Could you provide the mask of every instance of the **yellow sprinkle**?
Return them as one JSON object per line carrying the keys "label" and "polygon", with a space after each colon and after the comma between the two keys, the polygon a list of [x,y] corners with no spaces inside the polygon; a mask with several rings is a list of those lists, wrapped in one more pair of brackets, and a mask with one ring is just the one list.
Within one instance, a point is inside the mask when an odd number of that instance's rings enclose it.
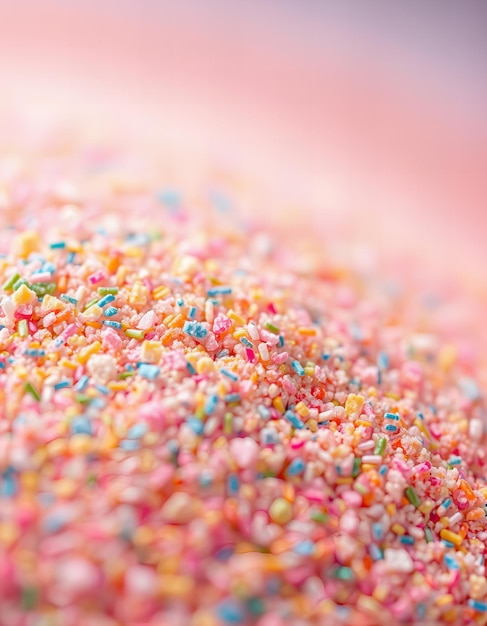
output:
{"label": "yellow sprinkle", "polygon": [[431,439],[431,436],[426,426],[422,420],[418,419],[416,419],[414,423],[417,428],[429,439]]}
{"label": "yellow sprinkle", "polygon": [[341,485],[348,485],[352,484],[353,480],[353,477],[337,477],[336,482],[336,484]]}
{"label": "yellow sprinkle", "polygon": [[128,273],[128,269],[126,266],[122,265],[117,269],[116,280],[118,287],[122,286],[126,279],[127,273]]}
{"label": "yellow sprinkle", "polygon": [[424,515],[428,515],[434,507],[434,503],[430,500],[427,500],[421,504],[418,508],[419,511]]}
{"label": "yellow sprinkle", "polygon": [[444,606],[452,603],[453,601],[453,596],[450,594],[445,594],[436,598],[435,603],[436,605],[440,606]]}
{"label": "yellow sprinkle", "polygon": [[285,524],[289,522],[292,518],[292,507],[291,503],[287,500],[283,498],[276,498],[271,505],[269,509],[269,515],[272,521],[278,524]]}
{"label": "yellow sprinkle", "polygon": [[141,348],[141,357],[142,361],[150,363],[158,363],[162,356],[162,344],[157,341],[153,341],[143,340]]}
{"label": "yellow sprinkle", "polygon": [[371,422],[364,420],[359,419],[361,420],[356,420],[355,423],[356,426],[362,426],[367,427],[371,426]]}
{"label": "yellow sprinkle", "polygon": [[460,546],[463,541],[463,538],[458,534],[450,530],[444,528],[440,532],[440,534],[441,538],[452,543],[456,546]]}
{"label": "yellow sprinkle", "polygon": [[448,517],[444,516],[440,518],[439,521],[445,528],[449,526],[450,521]]}
{"label": "yellow sprinkle", "polygon": [[45,447],[47,452],[50,457],[54,458],[63,457],[67,449],[67,443],[65,439],[58,438],[51,441],[47,443]]}
{"label": "yellow sprinkle", "polygon": [[386,509],[389,516],[391,517],[395,515],[396,511],[396,507],[395,503],[390,503],[386,505]]}
{"label": "yellow sprinkle", "polygon": [[354,394],[349,394],[346,401],[345,406],[345,411],[348,417],[349,416],[355,413],[359,414],[362,408],[364,403],[364,399],[362,396]]}
{"label": "yellow sprinkle", "polygon": [[20,532],[13,523],[9,522],[0,522],[0,545],[2,544],[8,546],[12,545],[16,541],[18,537]]}
{"label": "yellow sprinkle", "polygon": [[405,533],[405,528],[401,525],[397,523],[396,523],[392,525],[391,529],[395,534],[400,535],[404,535]]}
{"label": "yellow sprinkle", "polygon": [[298,333],[302,335],[309,336],[315,336],[317,332],[315,328],[307,327],[301,327],[299,328],[298,329]]}
{"label": "yellow sprinkle", "polygon": [[41,306],[41,310],[45,312],[46,311],[51,311],[49,312],[63,310],[66,306],[64,302],[53,296],[48,294],[46,294],[43,299]]}
{"label": "yellow sprinkle", "polygon": [[457,357],[457,352],[455,347],[451,345],[444,345],[441,349],[438,355],[438,361],[441,368],[444,372],[449,371],[456,361]]}
{"label": "yellow sprinkle", "polygon": [[169,294],[170,293],[170,289],[166,286],[165,285],[161,285],[155,289],[154,290],[152,294],[153,299],[155,300],[159,300],[163,298]]}
{"label": "yellow sprinkle", "polygon": [[248,335],[246,329],[242,328],[240,328],[233,333],[233,336],[237,341],[244,337],[248,338]]}
{"label": "yellow sprinkle", "polygon": [[395,400],[398,401],[400,400],[400,396],[398,394],[391,392],[387,392],[384,394],[386,398],[387,397]]}
{"label": "yellow sprinkle", "polygon": [[34,231],[26,231],[15,236],[13,242],[13,247],[15,254],[23,258],[27,258],[31,253],[40,249],[40,237],[38,233]]}
{"label": "yellow sprinkle", "polygon": [[308,407],[303,403],[305,402],[300,401],[295,407],[295,411],[302,417],[306,417],[309,415],[309,411]]}
{"label": "yellow sprinkle", "polygon": [[35,301],[37,298],[36,294],[32,291],[24,284],[22,284],[19,289],[15,291],[12,297],[16,305],[19,306]]}
{"label": "yellow sprinkle", "polygon": [[306,375],[309,376],[314,376],[315,372],[315,366],[313,365],[308,365],[310,366],[305,366],[304,370]]}
{"label": "yellow sprinkle", "polygon": [[148,295],[148,290],[146,286],[140,281],[136,281],[132,287],[129,294],[128,299],[129,304],[133,306],[143,306],[146,304]]}
{"label": "yellow sprinkle", "polygon": [[310,419],[306,424],[310,431],[314,433],[318,431],[318,427],[317,422],[315,419]]}
{"label": "yellow sprinkle", "polygon": [[119,391],[123,391],[127,389],[128,385],[127,381],[111,381],[107,383],[107,386],[111,391],[115,392]]}
{"label": "yellow sprinkle", "polygon": [[203,356],[197,361],[196,366],[196,370],[198,374],[204,374],[209,373],[215,371],[215,364],[211,357]]}
{"label": "yellow sprinkle", "polygon": [[367,393],[369,396],[378,397],[378,392],[376,388],[374,387],[369,387],[367,391]]}
{"label": "yellow sprinkle", "polygon": [[88,360],[90,356],[100,351],[101,349],[101,344],[98,340],[93,343],[82,350],[80,352],[77,356],[77,360],[80,364],[85,365]]}
{"label": "yellow sprinkle", "polygon": [[61,498],[69,498],[74,495],[77,489],[77,483],[71,479],[67,478],[63,478],[54,482],[53,490],[56,495]]}
{"label": "yellow sprinkle", "polygon": [[275,397],[272,402],[274,408],[280,412],[280,413],[284,413],[285,409],[282,398],[279,396]]}
{"label": "yellow sprinkle", "polygon": [[92,451],[93,447],[93,439],[88,435],[83,433],[79,433],[72,436],[69,441],[69,449],[72,455],[84,455]]}
{"label": "yellow sprinkle", "polygon": [[185,320],[182,314],[179,314],[174,317],[174,319],[167,325],[171,328],[177,328],[175,327],[181,328],[184,324]]}
{"label": "yellow sprinkle", "polygon": [[246,320],[232,310],[228,310],[227,316],[235,322],[243,326],[246,322]]}

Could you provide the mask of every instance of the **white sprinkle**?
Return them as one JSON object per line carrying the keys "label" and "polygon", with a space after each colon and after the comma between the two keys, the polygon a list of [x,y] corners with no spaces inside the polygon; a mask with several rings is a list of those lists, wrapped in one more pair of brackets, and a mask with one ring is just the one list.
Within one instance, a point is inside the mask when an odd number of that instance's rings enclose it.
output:
{"label": "white sprinkle", "polygon": [[378,455],[364,455],[362,458],[362,462],[365,464],[373,464],[378,465],[382,463],[382,456]]}
{"label": "white sprinkle", "polygon": [[259,354],[262,359],[262,360],[267,361],[269,358],[269,353],[267,345],[264,343],[260,343],[258,347]]}
{"label": "white sprinkle", "polygon": [[453,526],[462,520],[463,517],[461,513],[459,512],[457,512],[449,518],[449,526],[451,527]]}
{"label": "white sprinkle", "polygon": [[259,332],[254,322],[250,322],[247,327],[247,329],[250,335],[253,340],[258,340],[260,337]]}
{"label": "white sprinkle", "polygon": [[469,428],[469,432],[470,436],[473,440],[478,441],[482,439],[483,433],[483,424],[481,420],[477,418],[470,419]]}

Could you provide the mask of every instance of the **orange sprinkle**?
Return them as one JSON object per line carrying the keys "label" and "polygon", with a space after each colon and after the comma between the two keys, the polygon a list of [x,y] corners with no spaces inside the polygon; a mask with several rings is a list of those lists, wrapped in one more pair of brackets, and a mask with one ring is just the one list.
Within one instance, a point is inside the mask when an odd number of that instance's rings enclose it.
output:
{"label": "orange sprinkle", "polygon": [[460,481],[460,487],[469,501],[470,499],[471,501],[476,499],[476,496],[469,484],[463,479],[461,480]]}
{"label": "orange sprinkle", "polygon": [[298,328],[298,333],[302,335],[309,336],[314,336],[318,333],[317,332],[315,328],[307,327],[302,327]]}
{"label": "orange sprinkle", "polygon": [[484,517],[485,515],[483,509],[479,508],[477,508],[468,512],[466,516],[467,521],[475,521],[480,519]]}

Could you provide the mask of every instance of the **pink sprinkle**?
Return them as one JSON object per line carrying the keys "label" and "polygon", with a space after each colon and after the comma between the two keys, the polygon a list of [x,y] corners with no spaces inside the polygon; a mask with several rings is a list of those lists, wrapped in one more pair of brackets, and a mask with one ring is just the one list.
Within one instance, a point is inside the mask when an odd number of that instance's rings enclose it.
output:
{"label": "pink sprinkle", "polygon": [[153,291],[153,285],[151,280],[149,277],[145,277],[147,278],[144,278],[142,282],[143,282],[144,286],[146,286],[150,293],[151,292]]}
{"label": "pink sprinkle", "polygon": [[36,332],[37,332],[37,324],[31,320],[29,320],[28,323],[28,327],[30,332],[33,334]]}
{"label": "pink sprinkle", "polygon": [[50,282],[51,278],[51,274],[48,272],[43,272],[41,273],[33,274],[29,279],[31,284],[46,282]]}
{"label": "pink sprinkle", "polygon": [[296,388],[290,379],[286,376],[283,380],[282,383],[285,390],[292,395],[294,395],[298,392]]}
{"label": "pink sprinkle", "polygon": [[308,489],[310,490],[305,491],[302,493],[303,497],[304,497],[311,502],[319,503],[323,503],[325,502],[325,498],[324,493],[318,490],[312,489]]}
{"label": "pink sprinkle", "polygon": [[273,302],[269,302],[268,304],[268,308],[271,313],[273,314],[277,314],[278,312]]}
{"label": "pink sprinkle", "polygon": [[101,270],[98,270],[98,271],[94,273],[88,277],[88,281],[92,284],[96,284],[100,282],[106,278],[106,274]]}
{"label": "pink sprinkle", "polygon": [[279,354],[278,354],[273,357],[273,362],[277,364],[281,364],[286,362],[289,357],[288,353],[287,352],[283,352]]}
{"label": "pink sprinkle", "polygon": [[62,336],[66,339],[70,337],[76,333],[77,329],[76,325],[73,323],[67,326],[64,331],[63,330]]}
{"label": "pink sprinkle", "polygon": [[359,507],[362,503],[362,496],[358,492],[351,490],[347,490],[341,494],[341,497],[348,506],[354,508]]}
{"label": "pink sprinkle", "polygon": [[268,331],[264,329],[261,329],[260,332],[261,339],[271,346],[277,345],[278,342],[279,344],[279,336]]}
{"label": "pink sprinkle", "polygon": [[142,316],[137,325],[137,329],[146,330],[150,329],[154,324],[155,316],[154,310],[150,310]]}
{"label": "pink sprinkle", "polygon": [[232,321],[226,316],[222,314],[218,314],[215,319],[213,323],[213,332],[217,335],[222,334],[228,330],[232,326]]}
{"label": "pink sprinkle", "polygon": [[46,329],[48,327],[56,321],[56,314],[53,312],[51,312],[46,315],[43,320],[43,325]]}
{"label": "pink sprinkle", "polygon": [[246,356],[248,362],[253,363],[255,362],[255,354],[253,350],[249,348],[245,348]]}

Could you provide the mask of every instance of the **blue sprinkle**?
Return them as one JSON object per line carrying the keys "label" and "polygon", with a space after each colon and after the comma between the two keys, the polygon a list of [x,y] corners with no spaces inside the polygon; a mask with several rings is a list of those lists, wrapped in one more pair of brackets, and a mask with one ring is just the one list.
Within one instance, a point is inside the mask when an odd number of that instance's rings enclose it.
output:
{"label": "blue sprinkle", "polygon": [[392,432],[396,431],[398,428],[398,427],[392,424],[389,424],[385,426],[385,430]]}
{"label": "blue sprinkle", "polygon": [[90,409],[92,408],[99,409],[103,409],[106,405],[107,401],[104,399],[100,397],[95,397],[97,398],[93,398],[90,405]]}
{"label": "blue sprinkle", "polygon": [[236,393],[225,394],[225,401],[228,403],[236,402],[240,402],[240,394]]}
{"label": "blue sprinkle", "polygon": [[307,539],[297,544],[293,548],[293,552],[299,555],[303,556],[307,556],[312,555],[315,549],[315,544],[311,540]]}
{"label": "blue sprinkle", "polygon": [[186,422],[191,429],[192,429],[195,434],[199,436],[203,434],[204,426],[203,422],[199,419],[197,417],[191,416],[186,420]]}
{"label": "blue sprinkle", "polygon": [[[24,355],[31,357],[40,357],[45,356],[45,351],[41,349],[29,349],[24,351]],[[63,342],[61,338],[61,346]],[[59,338],[55,340],[57,342]]]}
{"label": "blue sprinkle", "polygon": [[190,322],[186,321],[183,327],[183,331],[190,336],[197,338],[205,338],[208,332],[207,329],[202,326],[199,322],[194,321]]}
{"label": "blue sprinkle", "polygon": [[55,265],[51,263],[46,261],[43,265],[41,269],[42,272],[47,272],[51,274],[52,275],[56,270],[57,269]]}
{"label": "blue sprinkle", "polygon": [[258,405],[257,410],[258,413],[261,418],[267,420],[269,419],[271,414],[269,409],[266,406],[262,405]]}
{"label": "blue sprinkle", "polygon": [[289,476],[293,476],[301,474],[304,472],[306,466],[304,462],[301,458],[295,458],[290,464],[288,468],[287,469],[287,473]]}
{"label": "blue sprinkle", "polygon": [[229,355],[229,351],[226,349],[224,349],[219,352],[218,352],[216,356],[217,358],[221,358],[225,357]]}
{"label": "blue sprinkle", "polygon": [[207,471],[208,472],[203,472],[200,476],[199,480],[199,484],[204,488],[209,487],[213,482],[213,477],[211,473]]}
{"label": "blue sprinkle", "polygon": [[412,545],[416,542],[415,541],[414,537],[408,535],[404,535],[400,537],[400,542],[403,544],[408,545]]}
{"label": "blue sprinkle", "polygon": [[239,380],[238,376],[232,372],[224,368],[223,368],[220,370],[221,374],[222,374],[230,379],[235,382]]}
{"label": "blue sprinkle", "polygon": [[56,533],[67,525],[68,520],[63,517],[59,515],[54,514],[49,516],[48,516],[42,521],[41,525],[43,530],[49,534]]}
{"label": "blue sprinkle", "polygon": [[454,570],[458,570],[459,566],[456,560],[453,556],[449,554],[445,554],[444,556],[444,560],[448,568]]}
{"label": "blue sprinkle", "polygon": [[125,367],[127,371],[131,371],[131,372],[135,371],[135,370],[134,366],[130,363],[127,363]]}
{"label": "blue sprinkle", "polygon": [[83,375],[78,381],[74,387],[75,390],[78,391],[82,392],[86,387],[88,383],[89,379],[87,375]]}
{"label": "blue sprinkle", "polygon": [[169,451],[172,455],[177,455],[179,451],[179,445],[177,441],[177,440],[172,439],[167,441],[167,447]]}
{"label": "blue sprinkle", "polygon": [[181,203],[181,195],[178,191],[171,189],[166,189],[158,192],[157,195],[157,199],[163,204],[173,211],[179,210]]}
{"label": "blue sprinkle", "polygon": [[177,301],[177,305],[180,307],[184,306],[184,300],[182,298],[178,298]]}
{"label": "blue sprinkle", "polygon": [[284,338],[281,334],[279,337],[279,340],[278,347],[283,347],[284,345]]}
{"label": "blue sprinkle", "polygon": [[5,369],[5,363],[1,361],[0,362],[0,369]]}
{"label": "blue sprinkle", "polygon": [[[122,328],[122,324],[120,322],[116,321],[109,320],[105,320],[101,323],[104,325],[111,328],[120,329]],[[106,310],[105,313],[106,315]]]}
{"label": "blue sprinkle", "polygon": [[186,365],[188,370],[191,375],[195,375],[196,373],[196,371],[192,364],[188,361]]}
{"label": "blue sprinkle", "polygon": [[443,543],[449,548],[454,548],[454,544],[451,542],[444,539],[442,539]]}
{"label": "blue sprinkle", "polygon": [[67,258],[67,263],[69,264],[73,263],[76,253],[74,252],[70,252]]}
{"label": "blue sprinkle", "polygon": [[219,617],[225,622],[229,624],[239,624],[243,622],[245,618],[244,613],[242,609],[238,603],[230,599],[227,599],[220,602],[217,606],[216,611]]}
{"label": "blue sprinkle", "polygon": [[293,360],[295,361],[292,361],[291,365],[295,372],[300,376],[304,376],[305,374],[304,368],[302,366],[297,360]]}
{"label": "blue sprinkle", "polygon": [[451,504],[451,499],[449,498],[447,498],[442,504],[441,506],[446,510]]}
{"label": "blue sprinkle", "polygon": [[398,414],[386,412],[384,415],[384,419],[399,421],[400,418]]}
{"label": "blue sprinkle", "polygon": [[480,398],[480,392],[477,383],[472,378],[466,377],[462,377],[459,382],[459,386],[462,392],[468,399],[474,401]]}
{"label": "blue sprinkle", "polygon": [[303,429],[304,427],[304,423],[290,410],[289,410],[285,412],[285,416],[288,421],[292,424],[294,428],[299,429]]}
{"label": "blue sprinkle", "polygon": [[372,525],[372,533],[375,539],[380,540],[383,536],[383,528],[381,524],[375,521]]}
{"label": "blue sprinkle", "polygon": [[147,424],[143,422],[139,422],[130,427],[127,433],[127,439],[138,439],[144,436],[148,432],[148,428]]}
{"label": "blue sprinkle", "polygon": [[204,407],[204,413],[207,415],[211,415],[214,411],[215,410],[218,403],[218,396],[214,394],[212,394],[207,397]]}
{"label": "blue sprinkle", "polygon": [[138,440],[136,440],[124,439],[120,441],[119,446],[122,449],[128,451],[134,451],[139,449],[140,448],[140,444]]}
{"label": "blue sprinkle", "polygon": [[272,428],[263,428],[261,432],[262,441],[263,445],[271,445],[279,443],[279,437],[276,431]]}
{"label": "blue sprinkle", "polygon": [[64,380],[54,385],[54,389],[57,390],[68,387],[72,384],[71,383],[69,380]]}
{"label": "blue sprinkle", "polygon": [[90,420],[82,416],[74,418],[70,425],[72,434],[85,434],[92,435],[92,428]]}
{"label": "blue sprinkle", "polygon": [[62,294],[59,298],[65,301],[74,305],[76,305],[78,301],[74,298],[65,294]]}
{"label": "blue sprinkle", "polygon": [[106,294],[102,299],[97,302],[97,306],[101,308],[114,301],[116,297],[112,294]]}
{"label": "blue sprinkle", "polygon": [[254,345],[245,337],[241,337],[240,340],[241,343],[247,347],[251,349],[255,348],[254,347]]}
{"label": "blue sprinkle", "polygon": [[379,368],[384,369],[384,370],[388,368],[389,364],[389,358],[386,352],[380,352],[377,359],[377,363]]}
{"label": "blue sprinkle", "polygon": [[388,468],[387,465],[383,465],[380,467],[379,474],[382,475],[382,476],[386,474]]}
{"label": "blue sprinkle", "polygon": [[235,495],[238,493],[239,485],[239,480],[237,475],[235,474],[230,474],[227,478],[227,487],[228,491],[231,495]]}
{"label": "blue sprinkle", "polygon": [[109,317],[111,317],[117,314],[118,313],[118,309],[114,307],[111,306],[109,307],[103,311],[104,316]]}
{"label": "blue sprinkle", "polygon": [[427,609],[426,605],[422,603],[419,603],[417,606],[416,610],[417,612],[417,617],[422,620],[426,615]]}
{"label": "blue sprinkle", "polygon": [[7,468],[2,474],[2,480],[0,480],[0,497],[5,497],[9,498],[14,496],[17,491],[17,487],[15,479],[15,471],[11,468]]}
{"label": "blue sprinkle", "polygon": [[52,249],[63,249],[66,247],[66,243],[64,241],[61,241],[57,242],[51,243],[49,247]]}
{"label": "blue sprinkle", "polygon": [[224,546],[217,551],[215,555],[216,559],[224,562],[228,561],[233,554],[234,550],[233,546]]}
{"label": "blue sprinkle", "polygon": [[472,598],[471,597],[468,601],[469,606],[480,612],[484,613],[487,612],[487,603],[476,600]]}
{"label": "blue sprinkle", "polygon": [[448,464],[453,465],[459,465],[463,462],[462,461],[461,457],[456,456],[452,456],[448,461]]}
{"label": "blue sprinkle", "polygon": [[207,292],[208,297],[212,297],[220,295],[228,295],[232,293],[232,287],[218,286],[210,289]]}
{"label": "blue sprinkle", "polygon": [[188,314],[190,318],[194,318],[197,310],[195,306],[191,306]]}
{"label": "blue sprinkle", "polygon": [[327,360],[330,358],[330,354],[325,353],[325,354],[322,355],[322,359],[326,361]]}
{"label": "blue sprinkle", "polygon": [[139,373],[142,377],[150,380],[154,380],[159,376],[160,372],[160,368],[155,365],[144,363],[142,363],[138,369]]}
{"label": "blue sprinkle", "polygon": [[369,547],[369,553],[371,557],[374,561],[382,560],[384,558],[382,550],[376,545],[372,543]]}
{"label": "blue sprinkle", "polygon": [[100,384],[96,384],[95,387],[99,392],[105,395],[109,395],[110,393],[110,389],[104,385]]}

